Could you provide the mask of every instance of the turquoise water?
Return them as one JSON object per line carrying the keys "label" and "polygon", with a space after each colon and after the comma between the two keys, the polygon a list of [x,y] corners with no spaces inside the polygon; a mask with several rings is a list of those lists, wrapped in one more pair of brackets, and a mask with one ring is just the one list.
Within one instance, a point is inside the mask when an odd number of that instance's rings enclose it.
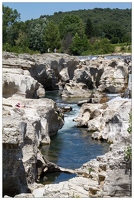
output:
{"label": "turquoise water", "polygon": [[[72,111],[67,113],[65,113],[65,123],[63,127],[58,131],[57,135],[51,137],[51,144],[42,146],[42,152],[47,159],[61,167],[72,169],[75,169],[80,167],[85,163],[91,159],[97,158],[96,157],[96,156],[105,154],[109,149],[109,144],[95,140],[94,141],[91,137],[91,133],[86,131],[86,129],[76,127],[76,123],[72,120],[77,117],[79,113],[80,108],[77,104],[78,99],[73,99],[73,103],[68,98],[68,101],[62,100],[59,96],[58,92],[54,91],[56,92],[47,92],[46,96],[47,98],[51,98],[56,101],[59,106],[70,106],[72,107]],[[55,183],[63,180],[67,180],[75,175],[66,174],[62,173],[61,174],[57,173],[53,174],[49,175],[48,181]]]}

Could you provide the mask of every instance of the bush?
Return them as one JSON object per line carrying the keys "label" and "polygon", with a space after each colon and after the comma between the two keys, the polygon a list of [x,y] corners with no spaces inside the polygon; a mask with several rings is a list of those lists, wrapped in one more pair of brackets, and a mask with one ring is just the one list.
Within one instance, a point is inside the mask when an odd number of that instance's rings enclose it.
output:
{"label": "bush", "polygon": [[98,41],[97,40],[93,46],[93,50],[94,48],[95,53],[100,54],[104,54],[113,53],[115,49],[114,46],[112,46],[108,39],[104,38],[104,39]]}
{"label": "bush", "polygon": [[117,44],[119,42],[119,38],[118,37],[114,37],[109,41],[113,44]]}
{"label": "bush", "polygon": [[22,47],[18,46],[12,46],[7,43],[3,45],[3,51],[12,52],[20,54],[22,53],[35,54],[39,53],[39,51],[35,51],[30,49],[26,46]]}

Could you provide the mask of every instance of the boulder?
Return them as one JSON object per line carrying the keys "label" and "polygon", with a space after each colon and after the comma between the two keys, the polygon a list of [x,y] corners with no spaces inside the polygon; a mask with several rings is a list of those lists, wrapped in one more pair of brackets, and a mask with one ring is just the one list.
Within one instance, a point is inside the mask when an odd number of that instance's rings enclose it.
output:
{"label": "boulder", "polygon": [[74,96],[74,98],[79,97],[84,97],[82,98],[86,97],[90,97],[92,92],[93,91],[90,91],[86,85],[87,84],[82,83],[78,83],[71,81],[68,83],[66,83],[64,89],[62,93],[62,97],[69,97],[73,98]]}
{"label": "boulder", "polygon": [[34,66],[34,62],[26,60],[19,58],[14,54],[6,53],[4,51],[2,61],[3,68],[2,71],[2,81],[3,97],[6,98],[13,96],[20,96],[28,98],[36,98],[40,97],[45,96],[45,91],[42,85],[37,81],[33,78],[31,76],[29,71],[28,71],[33,64]]}
{"label": "boulder", "polygon": [[23,74],[11,73],[5,72],[7,73],[3,73],[2,85],[3,91],[3,97],[6,98],[14,96],[20,96],[28,98],[39,98],[37,97],[45,96],[45,91],[41,84],[30,76],[29,76]]}
{"label": "boulder", "polygon": [[89,132],[93,132],[92,137],[96,139],[104,139],[110,142],[112,142],[116,141],[120,142],[126,138],[124,137],[128,137],[128,133],[127,130],[129,118],[129,114],[131,111],[131,100],[129,99],[125,99],[118,97],[104,104],[93,104],[89,103],[83,104],[80,110],[80,112],[78,116],[75,120],[77,122],[77,126],[80,127],[87,127]]}
{"label": "boulder", "polygon": [[128,80],[128,65],[124,62],[117,59],[118,60],[111,60],[109,64],[104,69],[104,71],[101,77],[100,84],[100,86],[98,88],[99,90],[104,91],[111,93],[120,93],[124,92],[127,86]]}

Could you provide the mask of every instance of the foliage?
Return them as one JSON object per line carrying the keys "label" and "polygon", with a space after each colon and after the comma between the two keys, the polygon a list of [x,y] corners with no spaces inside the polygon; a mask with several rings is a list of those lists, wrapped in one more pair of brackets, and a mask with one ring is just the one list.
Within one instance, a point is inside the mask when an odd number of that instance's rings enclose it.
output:
{"label": "foliage", "polygon": [[119,23],[115,22],[109,22],[111,23],[104,24],[103,27],[103,32],[106,38],[110,39],[108,40],[113,40],[111,39],[115,38],[117,39],[117,43],[119,42],[123,42],[123,37],[125,33],[123,29]]}
{"label": "foliage", "polygon": [[44,42],[46,52],[48,48],[49,49],[50,49],[51,52],[52,50],[52,53],[55,48],[58,49],[61,47],[60,38],[60,33],[57,25],[55,25],[53,21],[51,21],[47,24],[44,34]]}
{"label": "foliage", "polygon": [[129,146],[125,149],[124,155],[124,159],[126,162],[131,161],[132,161],[132,148],[133,147]]}
{"label": "foliage", "polygon": [[130,135],[132,132],[132,113],[130,111],[129,116],[129,126],[127,130]]}
{"label": "foliage", "polygon": [[84,32],[84,24],[82,20],[79,16],[70,14],[71,15],[65,15],[63,19],[61,21],[59,25],[59,29],[61,37],[61,39],[65,38],[67,34],[70,34],[73,38],[76,33],[77,33],[81,36],[83,36]]}
{"label": "foliage", "polygon": [[[128,145],[124,151],[124,161],[125,159],[126,163],[130,163],[129,162],[131,163],[132,159],[132,146],[130,145]],[[130,135],[132,132],[132,112],[130,112],[129,115],[129,126],[127,130]]]}
{"label": "foliage", "polygon": [[70,50],[70,46],[72,42],[72,38],[73,39],[70,33],[68,33],[64,38],[62,41],[62,43],[61,52],[62,52],[66,53],[71,54]]}
{"label": "foliage", "polygon": [[87,36],[89,40],[94,34],[93,26],[90,19],[88,17],[85,27],[85,33]]}
{"label": "foliage", "polygon": [[[46,15],[44,16],[48,19],[46,20],[52,20],[57,24],[59,24],[63,18],[67,15],[76,15],[83,20],[83,21],[85,25],[89,17],[89,19],[90,19],[95,32],[94,33],[95,35],[93,36],[104,38],[104,29],[103,31],[104,25],[111,23],[117,23],[120,25],[121,29],[125,31],[125,35],[128,34],[131,38],[131,26],[132,10],[130,9],[116,9],[104,8],[106,9],[98,8],[93,8],[95,9],[91,9],[85,10],[87,9],[74,11],[66,12],[58,12],[53,14],[55,15]],[[42,15],[41,17],[43,17]]]}
{"label": "foliage", "polygon": [[89,173],[90,174],[93,170],[94,169],[90,168],[88,169]]}
{"label": "foliage", "polygon": [[39,53],[39,51],[35,51],[30,49],[26,46],[20,47],[22,46],[12,46],[7,43],[3,45],[3,51],[14,52],[20,54],[21,53],[25,53],[23,52],[30,54],[35,54]]}
{"label": "foliage", "polygon": [[18,46],[22,47],[27,46],[28,42],[27,34],[24,32],[23,32],[20,30],[18,37],[15,41],[16,46]]}
{"label": "foliage", "polygon": [[86,37],[87,36],[80,37],[78,34],[77,32],[73,38],[72,43],[70,46],[70,50],[72,54],[77,55],[81,55],[82,53],[83,52],[87,50],[88,48],[88,41]]}
{"label": "foliage", "polygon": [[[56,48],[60,52],[77,55],[86,55],[105,54],[115,52],[116,49],[123,52],[131,52],[131,9],[119,10],[121,9],[104,9],[96,8],[92,10],[83,10],[67,12],[61,12],[61,11],[50,16],[46,15],[42,15],[39,19],[34,19],[28,20],[24,22],[20,21],[20,15],[16,10],[12,10],[11,8],[3,6],[3,10],[2,14],[3,18],[3,50],[19,52],[23,53],[30,52],[38,52],[42,53],[47,52],[48,47],[51,53]],[[120,45],[120,44],[125,42],[127,43],[124,45]],[[119,48],[115,45],[119,45]]]}
{"label": "foliage", "polygon": [[6,8],[3,4],[2,8],[2,12],[3,28],[3,43],[7,42],[7,34],[11,26],[16,22],[20,20],[20,15],[15,8],[15,10],[13,10],[7,6]]}
{"label": "foliage", "polygon": [[75,36],[76,32],[81,38],[82,39],[84,35],[84,24],[82,20],[76,15],[65,15],[61,21],[59,25],[60,37],[61,35],[62,43],[62,52],[64,52],[69,53],[69,54],[73,52],[73,51],[69,49],[72,49],[71,44],[72,46],[73,37]]}
{"label": "foliage", "polygon": [[81,55],[91,55],[106,54],[110,54],[114,52],[115,52],[115,46],[111,44],[107,38],[101,39],[93,39],[95,41],[92,41],[92,39],[93,38],[91,38],[88,44],[88,50],[83,52]]}
{"label": "foliage", "polygon": [[32,20],[28,31],[29,47],[31,49],[39,51],[42,53],[45,52],[44,36],[46,26],[47,22],[46,19],[35,19],[37,20]]}

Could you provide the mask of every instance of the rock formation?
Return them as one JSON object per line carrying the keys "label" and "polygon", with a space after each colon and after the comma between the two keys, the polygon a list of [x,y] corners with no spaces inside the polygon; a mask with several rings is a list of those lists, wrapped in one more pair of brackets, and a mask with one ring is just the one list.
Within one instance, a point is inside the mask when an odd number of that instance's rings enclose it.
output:
{"label": "rock formation", "polygon": [[[3,156],[3,195],[15,197],[93,197],[125,197],[131,196],[131,163],[124,163],[124,150],[129,144],[131,147],[131,135],[127,132],[129,117],[129,112],[131,112],[131,99],[116,99],[106,102],[103,98],[103,92],[114,93],[123,93],[128,88],[131,94],[131,88],[128,79],[131,70],[131,62],[119,59],[108,60],[100,56],[95,60],[80,62],[78,58],[64,54],[50,54],[34,55],[22,54],[18,55],[13,53],[3,52],[3,81],[2,130]],[[64,117],[61,109],[57,106],[55,102],[49,99],[43,98],[45,94],[45,90],[52,90],[57,89],[62,90],[62,97],[87,97],[87,103],[80,101],[81,109],[78,118],[74,119],[79,127],[85,127],[94,139],[104,139],[111,143],[109,152],[90,161],[74,171],[67,169],[63,169],[50,162],[43,158],[39,149],[39,145],[50,144],[52,135],[56,134],[59,129],[64,125]],[[78,177],[56,184],[43,185],[41,184],[36,184],[41,174],[52,170],[64,171],[71,173],[76,173]],[[20,107],[15,106],[19,101]]]}
{"label": "rock formation", "polygon": [[[67,55],[68,54],[60,54],[56,53],[56,54],[51,53],[47,54],[38,54],[34,55],[22,54],[17,55],[12,53],[4,52],[3,53],[2,61],[3,63],[3,74],[5,78],[3,80],[3,91],[5,91],[7,87],[8,89],[7,94],[11,88],[16,88],[15,92],[19,91],[19,92],[23,94],[24,93],[28,90],[29,91],[31,86],[31,90],[35,92],[39,87],[43,88],[47,90],[52,90],[62,88],[65,84],[65,83],[73,78],[76,67],[79,62],[79,59],[75,57]],[[12,73],[11,78],[12,81],[12,77],[15,79],[16,83],[15,85],[11,85],[10,81],[5,80],[9,78],[5,76],[9,76],[10,71]],[[34,96],[31,96],[26,93],[28,98],[32,98]],[[30,80],[31,77],[31,81],[27,79],[27,75]],[[26,88],[23,88],[24,83]],[[20,81],[18,78],[20,74]],[[30,83],[34,84],[32,85],[32,87]],[[19,86],[22,85],[22,88]],[[21,75],[26,75],[24,76]],[[36,88],[35,86],[36,83]]]}
{"label": "rock formation", "polygon": [[[97,124],[97,119],[100,115],[102,119],[106,122],[107,135],[100,136],[106,139],[110,139],[113,144],[110,145],[109,152],[104,155],[97,156],[97,158],[93,159],[88,162],[83,164],[79,169],[75,169],[75,172],[78,176],[67,181],[65,181],[55,184],[50,184],[43,187],[38,188],[34,189],[32,193],[33,197],[46,197],[51,198],[55,197],[60,198],[96,198],[119,197],[130,197],[132,194],[131,166],[131,161],[127,163],[124,158],[125,152],[124,152],[127,146],[131,145],[131,134],[129,134],[127,130],[128,126],[129,117],[128,113],[131,112],[131,100],[127,99],[114,99],[114,101],[102,104],[86,104],[82,106],[81,111],[77,120],[82,126],[84,125],[88,127],[88,122],[92,121],[93,119],[96,120],[94,129],[101,133],[105,130],[104,126],[99,123]],[[118,120],[116,122],[116,116]]]}
{"label": "rock formation", "polygon": [[[111,60],[100,56],[96,60],[80,61],[76,57],[65,54],[51,54],[53,53],[45,54],[39,54],[33,55],[23,54],[17,55],[12,53],[3,52],[3,92],[4,97],[8,97],[12,95],[19,94],[23,95],[28,98],[36,98],[44,95],[45,93],[44,89],[49,90],[60,89],[63,93],[63,97],[87,97],[96,98],[96,92],[120,93],[124,93],[128,85],[128,81],[129,73],[131,73],[131,62],[127,62],[123,59],[115,58]],[[98,101],[101,101],[100,97]],[[75,87],[78,85],[78,88]]]}
{"label": "rock formation", "polygon": [[103,139],[108,141],[109,142],[114,142],[115,140],[120,141],[120,138],[124,137],[124,138],[128,136],[127,129],[129,118],[129,114],[131,110],[132,102],[131,104],[131,99],[125,99],[118,97],[104,104],[95,104],[87,103],[83,104],[80,110],[80,112],[77,119],[73,119],[77,122],[77,127],[87,127],[88,131],[92,133],[92,137],[96,139]]}
{"label": "rock formation", "polygon": [[[99,57],[95,60],[89,60],[81,62],[77,65],[77,69],[74,71],[74,75],[72,80],[68,83],[66,83],[63,92],[63,96],[76,97],[80,96],[83,97],[83,93],[84,93],[84,97],[91,98],[98,98],[98,102],[100,102],[102,97],[102,92],[113,93],[124,93],[126,89],[128,86],[128,74],[130,73],[131,63],[132,62],[126,63],[124,59],[115,58],[111,60],[101,57]],[[83,88],[78,92],[80,93],[76,93],[76,89],[75,85],[78,85],[78,89],[79,87],[80,89],[79,84],[84,84]],[[99,94],[99,98],[98,95],[96,97],[96,93]],[[85,91],[86,88],[86,93]],[[101,96],[100,94],[101,91]]]}
{"label": "rock formation", "polygon": [[[38,147],[42,144],[50,144],[50,136],[56,134],[58,130],[62,127],[64,123],[63,116],[60,110],[55,103],[55,102],[50,99],[27,99],[23,98],[17,99],[12,97],[7,99],[3,99],[3,135],[2,133],[3,141],[3,184],[4,194],[10,194],[10,189],[12,194],[26,192],[29,186],[34,183],[37,179],[38,174],[37,171],[37,161]],[[15,104],[16,105],[19,100],[20,105],[25,105],[25,107],[16,108]]]}

